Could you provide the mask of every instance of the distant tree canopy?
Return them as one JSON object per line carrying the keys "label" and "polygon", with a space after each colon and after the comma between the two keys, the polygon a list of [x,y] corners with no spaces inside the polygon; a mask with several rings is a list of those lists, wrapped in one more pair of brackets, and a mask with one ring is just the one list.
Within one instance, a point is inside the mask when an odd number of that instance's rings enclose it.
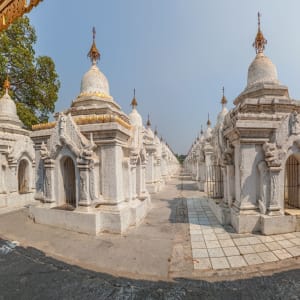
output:
{"label": "distant tree canopy", "polygon": [[182,155],[176,154],[175,156],[177,157],[178,161],[182,164],[185,159],[187,155],[184,155],[180,154]]}
{"label": "distant tree canopy", "polygon": [[33,46],[36,42],[37,38],[35,30],[31,25],[28,17],[22,17],[15,22],[6,30],[0,34],[0,87],[1,95],[3,95],[3,84],[8,73],[9,80],[11,85],[10,95],[16,103],[18,114],[21,120],[27,128],[31,128],[31,125],[48,121],[49,114],[54,112],[56,102],[58,98],[58,93],[60,85],[53,60],[47,56],[35,56],[35,52]]}

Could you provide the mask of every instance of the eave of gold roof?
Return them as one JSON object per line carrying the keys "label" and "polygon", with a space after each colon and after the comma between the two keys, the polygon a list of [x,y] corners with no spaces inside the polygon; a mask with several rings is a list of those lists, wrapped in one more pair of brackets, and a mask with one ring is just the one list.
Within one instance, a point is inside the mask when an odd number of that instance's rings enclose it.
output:
{"label": "eave of gold roof", "polygon": [[[95,115],[81,116],[73,117],[73,119],[77,125],[93,124],[100,123],[110,123],[115,122],[119,124],[127,129],[131,129],[131,125],[129,124],[118,116],[107,114],[103,114],[105,115]],[[56,126],[56,122],[48,122],[50,123],[45,123],[37,124],[32,126],[32,130],[35,131],[49,129],[53,128]]]}
{"label": "eave of gold roof", "polygon": [[0,32],[4,30],[13,22],[18,18],[31,11],[33,7],[37,6],[42,0],[26,0],[28,1],[20,0],[0,0]]}

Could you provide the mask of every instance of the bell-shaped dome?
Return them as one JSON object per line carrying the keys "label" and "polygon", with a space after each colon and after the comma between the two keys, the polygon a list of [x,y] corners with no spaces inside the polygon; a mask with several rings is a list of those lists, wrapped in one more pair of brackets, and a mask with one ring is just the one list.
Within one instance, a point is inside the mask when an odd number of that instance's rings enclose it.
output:
{"label": "bell-shaped dome", "polygon": [[10,123],[15,125],[19,125],[21,126],[22,124],[17,114],[15,102],[12,100],[7,91],[6,92],[2,98],[0,100],[0,123]]}
{"label": "bell-shaped dome", "polygon": [[142,118],[140,114],[138,112],[135,107],[134,107],[132,111],[129,115],[129,119],[131,124],[136,127],[143,127]]}
{"label": "bell-shaped dome", "polygon": [[205,132],[204,135],[205,139],[207,140],[211,138],[212,136],[212,128],[208,127]]}
{"label": "bell-shaped dome", "polygon": [[270,59],[266,56],[265,56],[263,52],[259,52],[251,64],[248,69],[248,73],[247,88],[254,86],[256,84],[260,83],[279,84],[276,66],[274,65]]}
{"label": "bell-shaped dome", "polygon": [[146,130],[146,132],[149,138],[154,139],[154,134],[151,128],[152,127],[147,127]]}
{"label": "bell-shaped dome", "polygon": [[107,79],[105,75],[100,71],[96,64],[93,64],[89,70],[84,74],[81,83],[80,95],[97,95],[106,97],[110,97],[109,86],[108,80]]}
{"label": "bell-shaped dome", "polygon": [[225,117],[228,112],[228,109],[224,106],[221,111],[218,115],[217,120],[217,125],[219,125],[223,123]]}

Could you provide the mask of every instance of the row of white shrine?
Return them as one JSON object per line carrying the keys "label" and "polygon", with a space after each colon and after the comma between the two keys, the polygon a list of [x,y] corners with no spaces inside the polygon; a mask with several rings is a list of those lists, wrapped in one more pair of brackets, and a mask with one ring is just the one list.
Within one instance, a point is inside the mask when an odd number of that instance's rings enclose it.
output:
{"label": "row of white shrine", "polygon": [[151,207],[150,193],[158,192],[172,175],[178,171],[179,163],[169,146],[152,131],[149,118],[145,127],[137,108],[135,96],[132,101],[132,112],[127,116],[110,95],[108,81],[96,64],[100,56],[94,40],[89,55],[92,62],[91,69],[82,77],[80,94],[66,111],[56,114],[55,121],[49,123],[34,125],[31,131],[25,130],[16,112],[16,106],[9,94],[9,81],[5,82],[5,94],[0,100],[0,207],[21,207],[29,203],[29,216],[36,222],[92,234],[106,231],[120,233],[141,222]]}
{"label": "row of white shrine", "polygon": [[207,129],[198,136],[189,151],[184,163],[186,171],[190,172],[198,184],[199,189],[206,192],[210,199],[209,203],[222,224],[231,224],[237,232],[242,233],[259,231],[265,234],[272,234],[296,231],[300,231],[300,102],[290,98],[288,88],[279,82],[276,67],[264,53],[266,41],[261,31],[259,22],[258,32],[254,44],[256,51],[256,56],[249,67],[247,85],[243,92],[234,101],[234,108],[228,111],[226,107],[227,101],[223,93],[222,104],[222,110],[218,116],[216,126],[212,129],[208,120]]}

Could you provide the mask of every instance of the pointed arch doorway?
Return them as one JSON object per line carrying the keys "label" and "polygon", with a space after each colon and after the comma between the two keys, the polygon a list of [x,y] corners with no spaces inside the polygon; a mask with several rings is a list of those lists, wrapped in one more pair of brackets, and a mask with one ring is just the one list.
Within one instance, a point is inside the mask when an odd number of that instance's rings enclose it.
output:
{"label": "pointed arch doorway", "polygon": [[71,208],[76,208],[76,183],[75,166],[73,160],[69,157],[65,157],[62,161],[61,168],[62,166],[63,187],[64,197],[64,203]]}
{"label": "pointed arch doorway", "polygon": [[294,155],[290,155],[286,162],[285,168],[284,187],[284,208],[287,209],[300,209],[300,155],[299,157],[293,154]]}

